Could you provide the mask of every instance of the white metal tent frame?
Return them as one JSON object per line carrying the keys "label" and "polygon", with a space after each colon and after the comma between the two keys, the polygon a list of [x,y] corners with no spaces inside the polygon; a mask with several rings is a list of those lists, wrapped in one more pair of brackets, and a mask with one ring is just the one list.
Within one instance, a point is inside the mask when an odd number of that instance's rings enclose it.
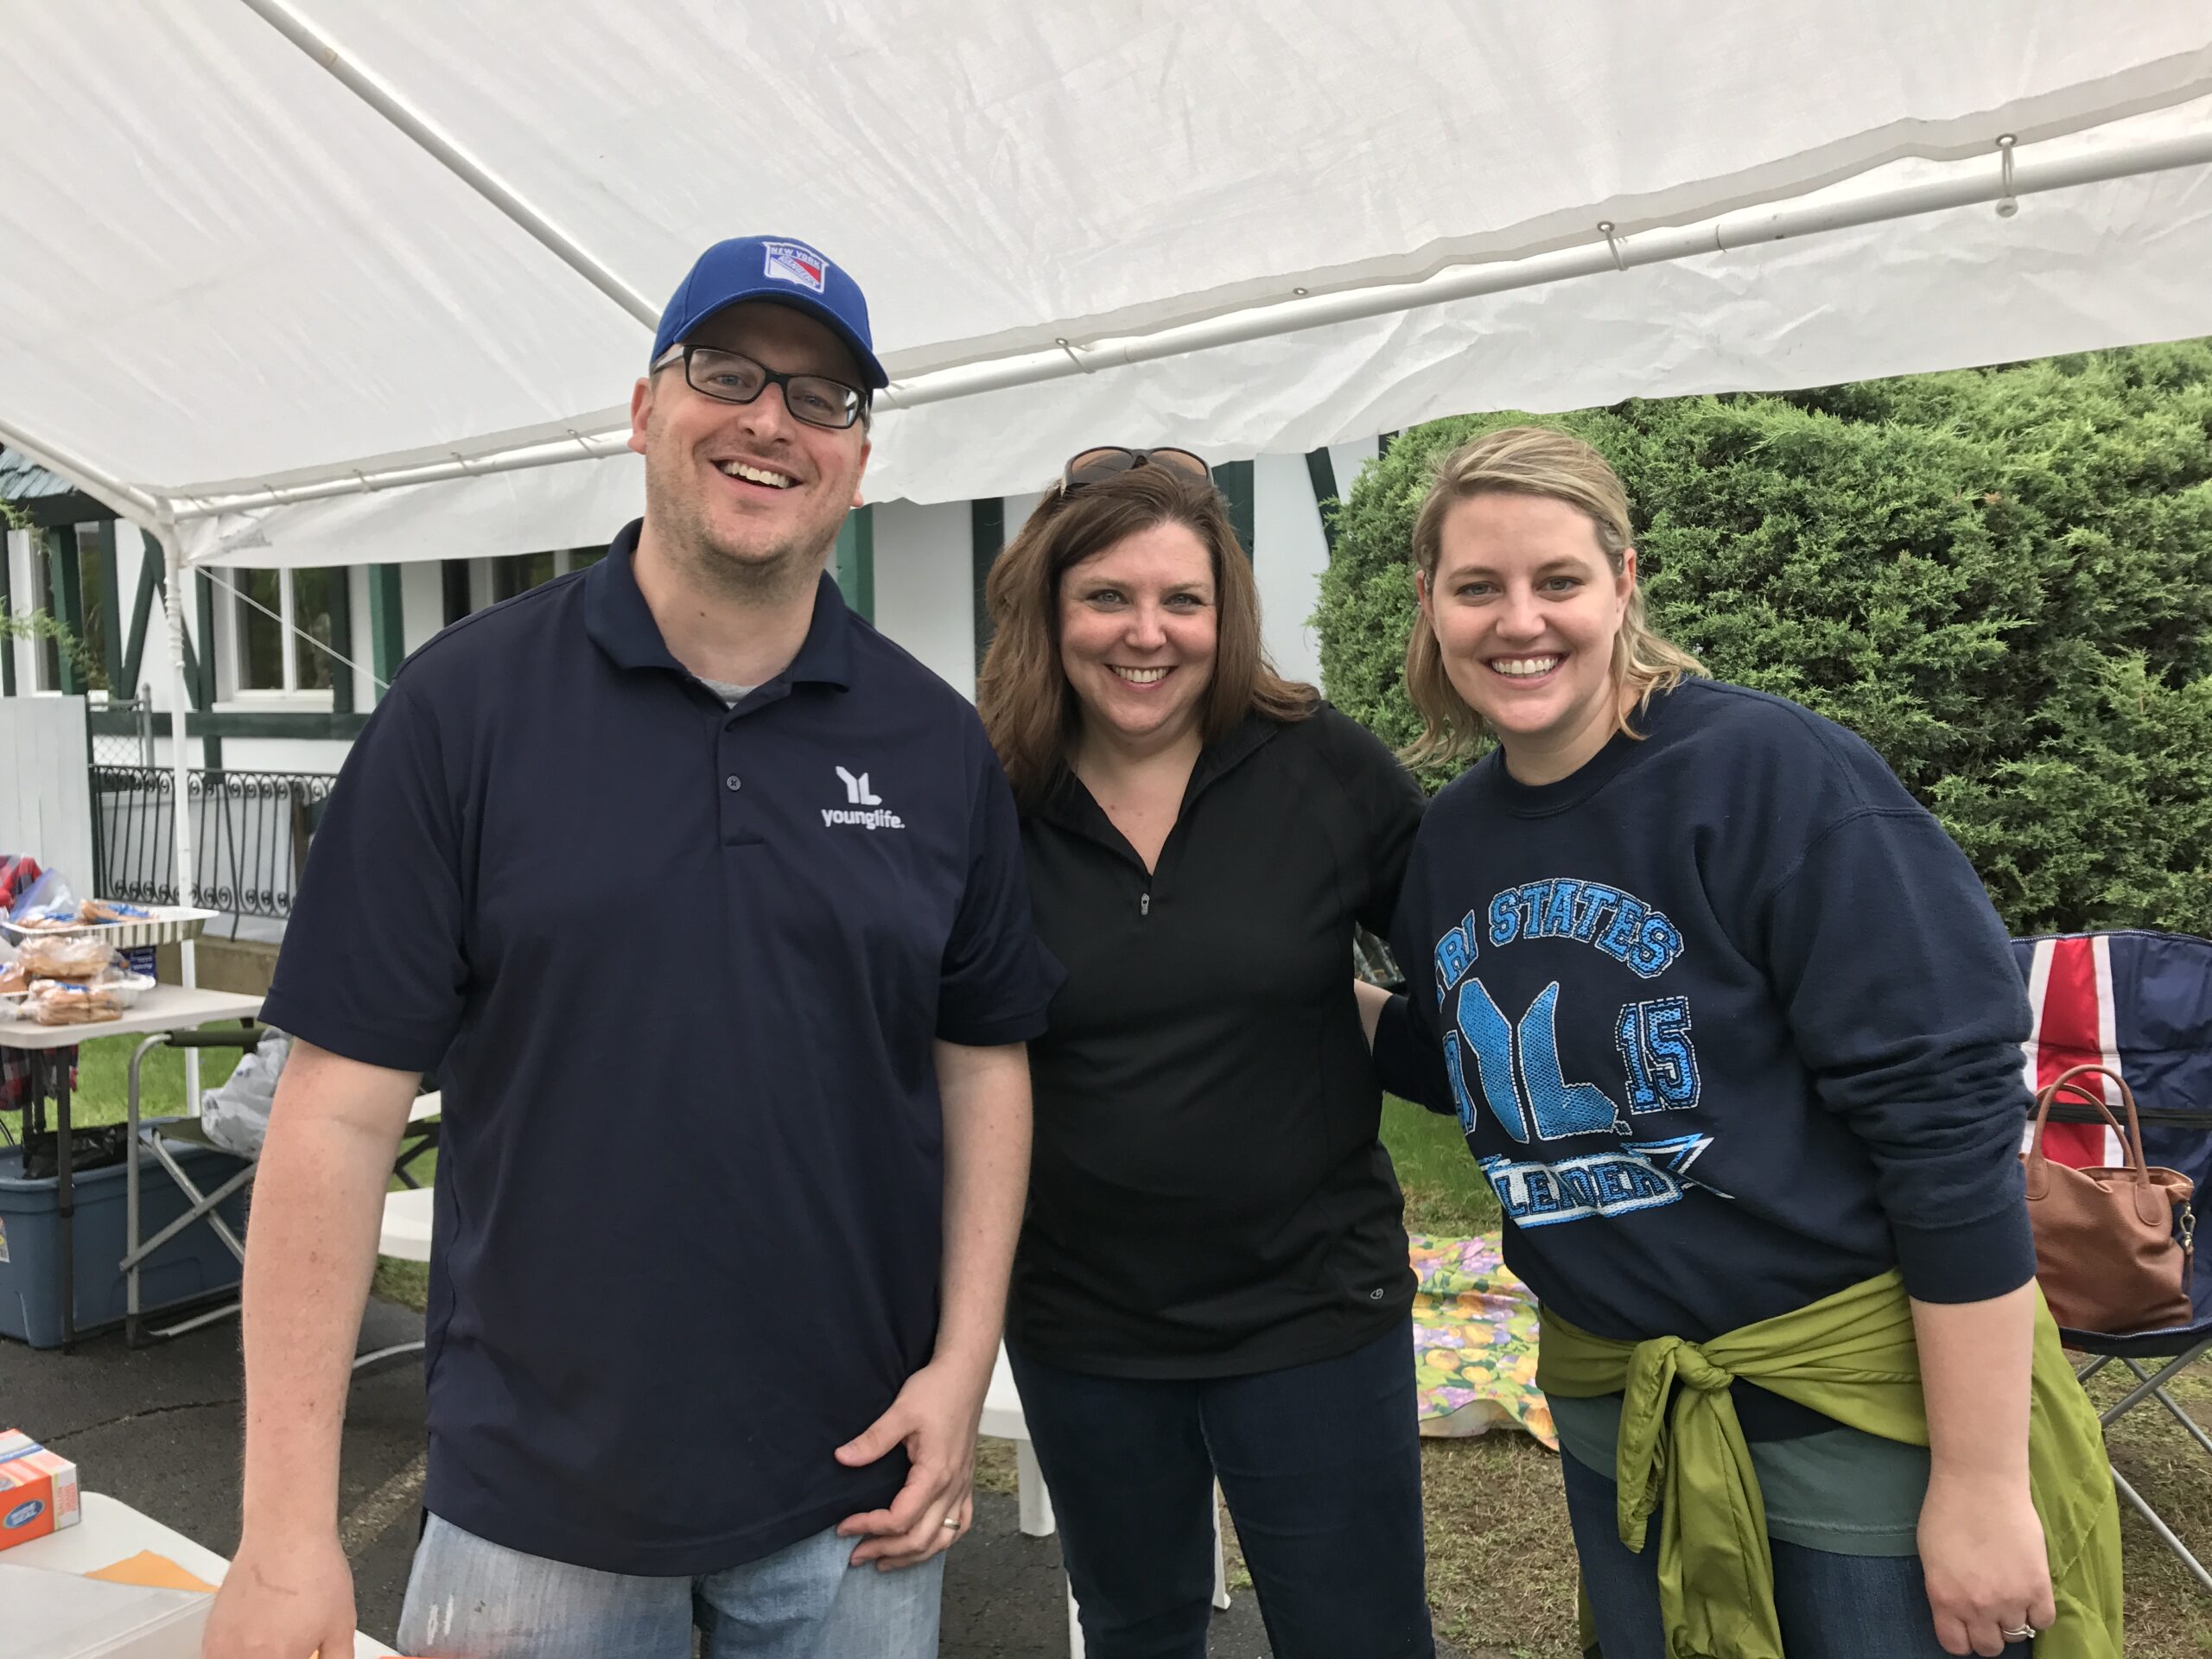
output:
{"label": "white metal tent frame", "polygon": [[[1583,240],[1520,256],[1449,264],[1421,280],[1363,283],[1236,308],[1145,330],[1087,338],[1072,327],[1049,347],[988,353],[899,378],[878,398],[880,408],[905,410],[1465,300],[1989,203],[2009,215],[2023,196],[2212,163],[2212,130],[2095,149],[2056,148],[2048,155],[2008,134],[1994,135],[1986,163],[1894,189],[1734,207],[1722,200],[1629,230],[1599,220]],[[558,434],[492,435],[439,458],[327,464],[277,484],[162,493],[112,475],[96,461],[0,421],[0,438],[155,537],[163,551],[168,639],[175,835],[181,895],[194,889],[183,658],[184,527],[232,515],[375,492],[601,459],[624,451],[628,430],[601,413]],[[386,84],[280,0],[241,2],[379,117],[649,332],[658,308]],[[2038,129],[2037,139],[2055,139],[2173,99],[2126,102],[2089,118]],[[1917,153],[1957,161],[1956,143]]]}

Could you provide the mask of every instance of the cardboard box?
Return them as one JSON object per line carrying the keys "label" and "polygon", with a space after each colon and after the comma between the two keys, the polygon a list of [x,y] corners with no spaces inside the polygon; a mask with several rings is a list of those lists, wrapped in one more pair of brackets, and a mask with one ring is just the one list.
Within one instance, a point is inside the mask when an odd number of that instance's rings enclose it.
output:
{"label": "cardboard box", "polygon": [[77,1523],[81,1517],[77,1465],[40,1446],[18,1430],[0,1431],[0,1548],[25,1542]]}

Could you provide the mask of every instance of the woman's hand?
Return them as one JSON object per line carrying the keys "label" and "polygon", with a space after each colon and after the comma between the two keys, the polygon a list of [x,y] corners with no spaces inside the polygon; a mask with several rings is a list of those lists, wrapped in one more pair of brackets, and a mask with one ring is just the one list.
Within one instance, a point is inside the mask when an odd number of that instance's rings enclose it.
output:
{"label": "woman's hand", "polygon": [[1378,1022],[1390,996],[1390,993],[1355,976],[1353,987],[1364,1035],[1371,1052],[1374,1046]]}
{"label": "woman's hand", "polygon": [[2003,1632],[2047,1629],[2056,1616],[2043,1531],[2029,1493],[2028,1459],[2031,1351],[2037,1290],[2032,1281],[2001,1296],[1959,1305],[1911,1301],[1927,1414],[1932,1471],[1916,1532],[1936,1637],[1949,1654],[1997,1656],[2007,1644]]}
{"label": "woman's hand", "polygon": [[2024,1480],[1987,1482],[1941,1471],[1932,1474],[1916,1531],[1936,1637],[1948,1653],[1997,1656],[2006,1646],[2005,1632],[2047,1629],[2056,1618],[2044,1532]]}

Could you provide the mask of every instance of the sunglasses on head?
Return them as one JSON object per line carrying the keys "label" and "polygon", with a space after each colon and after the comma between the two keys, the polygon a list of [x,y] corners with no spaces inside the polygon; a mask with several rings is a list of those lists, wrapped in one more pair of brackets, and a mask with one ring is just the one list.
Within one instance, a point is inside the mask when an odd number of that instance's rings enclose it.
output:
{"label": "sunglasses on head", "polygon": [[1086,449],[1070,459],[1064,469],[1060,489],[1063,495],[1081,486],[1119,475],[1148,465],[1170,469],[1211,484],[1211,475],[1208,464],[1192,452],[1173,447],[1147,449],[1116,446],[1103,446]]}

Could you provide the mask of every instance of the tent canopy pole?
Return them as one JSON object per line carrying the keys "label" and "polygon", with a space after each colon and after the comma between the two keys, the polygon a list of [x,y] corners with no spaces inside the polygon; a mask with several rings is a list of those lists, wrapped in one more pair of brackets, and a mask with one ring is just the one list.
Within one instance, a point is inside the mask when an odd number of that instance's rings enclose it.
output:
{"label": "tent canopy pole", "polygon": [[396,95],[280,0],[242,0],[245,4],[399,131],[444,166],[477,194],[644,326],[650,334],[658,328],[658,311],[543,214]]}
{"label": "tent canopy pole", "polygon": [[[2212,165],[2212,131],[2042,161],[2008,144],[1993,148],[1986,169],[1840,200],[1740,210],[1713,220],[1619,237],[1605,226],[1592,242],[1515,261],[1450,268],[1422,282],[1349,289],[1249,308],[1145,334],[1084,344],[1070,341],[1038,351],[929,372],[887,387],[877,398],[883,409],[906,409],[1466,299],[1986,203],[2000,209],[2028,195],[2183,168]],[[476,455],[373,471],[340,466],[328,478],[268,489],[202,497],[179,491],[175,518],[182,523],[371,492],[610,457],[627,452],[627,425]]]}
{"label": "tent canopy pole", "polygon": [[[113,478],[5,423],[0,423],[0,440],[156,539],[162,550],[167,593],[165,609],[169,650],[170,729],[172,745],[173,835],[180,903],[192,905],[196,889],[190,806],[188,715],[189,704],[184,668],[183,565],[181,538],[174,518],[155,496]],[[181,981],[187,988],[197,986],[195,944],[188,938],[180,944]],[[187,1103],[197,1103],[199,1082],[198,1051],[187,1050]]]}

